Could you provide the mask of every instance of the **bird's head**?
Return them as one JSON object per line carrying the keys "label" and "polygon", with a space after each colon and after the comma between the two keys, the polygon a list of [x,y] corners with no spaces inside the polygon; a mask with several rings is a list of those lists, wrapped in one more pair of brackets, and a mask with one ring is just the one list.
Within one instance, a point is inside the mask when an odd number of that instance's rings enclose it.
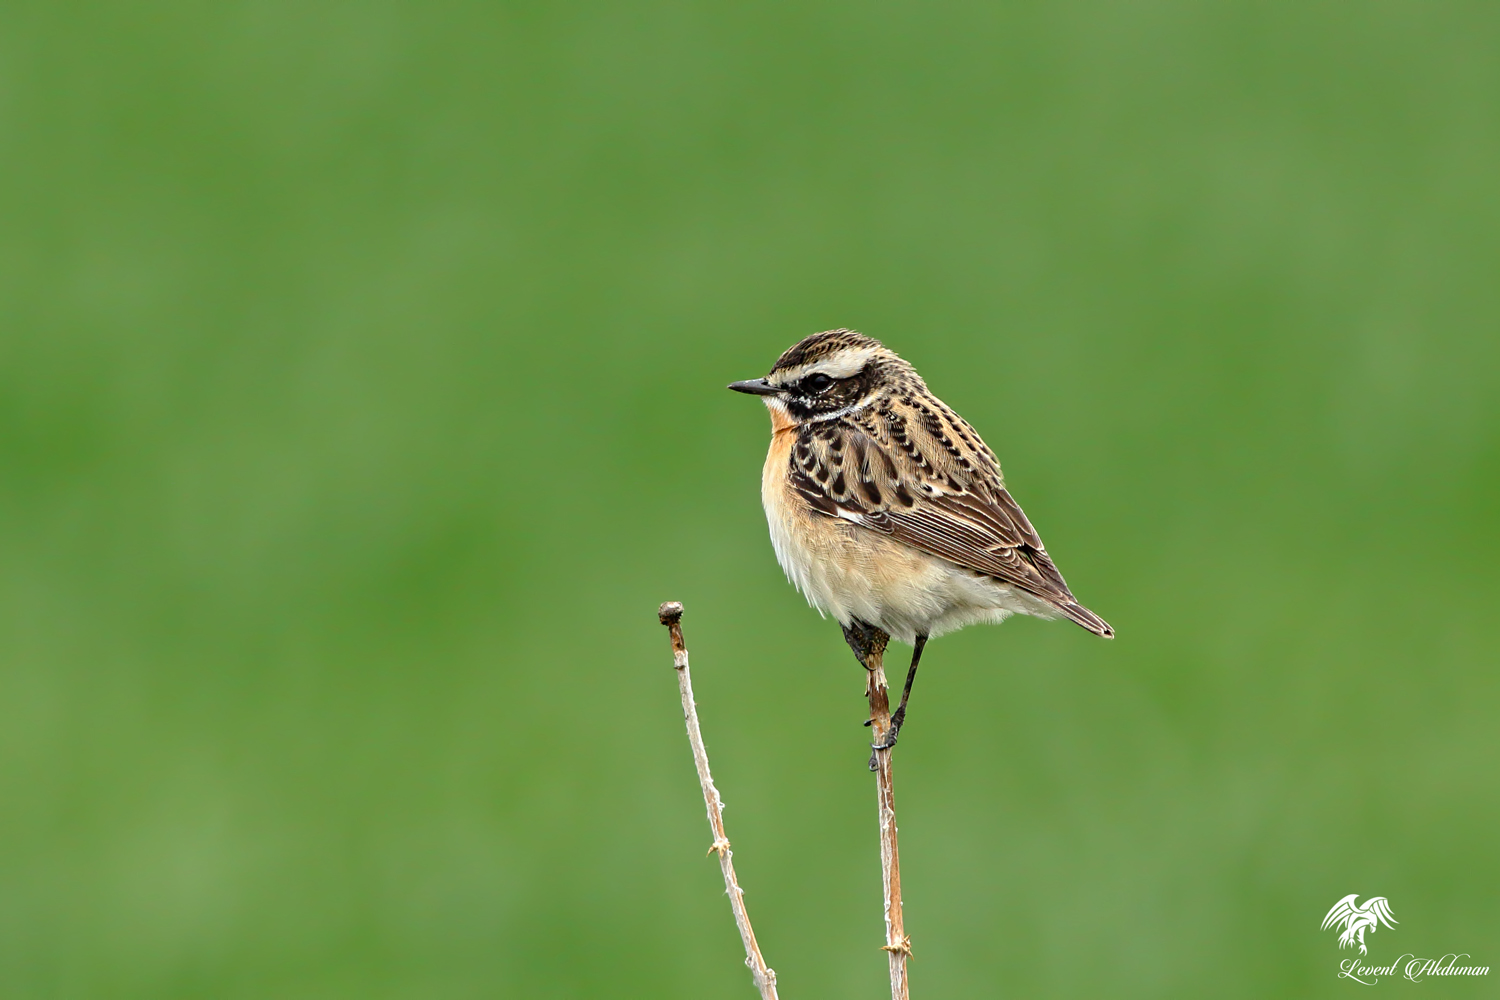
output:
{"label": "bird's head", "polygon": [[886,395],[925,388],[912,366],[876,340],[845,328],[810,335],[784,352],[765,378],[732,383],[727,387],[738,392],[761,396],[777,421],[793,425],[826,420],[861,409]]}

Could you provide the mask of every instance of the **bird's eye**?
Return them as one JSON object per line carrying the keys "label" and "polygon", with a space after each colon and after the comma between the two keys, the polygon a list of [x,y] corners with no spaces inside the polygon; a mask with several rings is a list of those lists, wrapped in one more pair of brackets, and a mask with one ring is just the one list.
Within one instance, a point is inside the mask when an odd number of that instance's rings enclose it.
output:
{"label": "bird's eye", "polygon": [[817,373],[808,377],[802,381],[802,386],[807,390],[814,393],[820,393],[824,391],[832,384],[833,380],[830,376],[822,373]]}

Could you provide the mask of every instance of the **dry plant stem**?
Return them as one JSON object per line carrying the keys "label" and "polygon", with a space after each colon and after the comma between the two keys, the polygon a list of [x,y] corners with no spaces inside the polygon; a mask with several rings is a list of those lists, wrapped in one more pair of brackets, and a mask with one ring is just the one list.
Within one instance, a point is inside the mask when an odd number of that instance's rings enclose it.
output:
{"label": "dry plant stem", "polygon": [[669,629],[687,731],[703,794],[713,838],[709,853],[718,853],[726,890],[746,952],[746,964],[751,969],[755,984],[763,1000],[777,1000],[775,972],[767,964],[758,947],[732,863],[732,854],[723,823],[723,802],[713,782],[693,698],[688,659],[680,624],[684,606],[678,602],[666,602],[659,607],[659,621]]}
{"label": "dry plant stem", "polygon": [[[895,816],[891,749],[873,750],[871,765],[877,776],[878,808],[887,941],[883,948],[888,953],[892,1000],[909,1000],[907,961],[911,953],[911,942],[904,929],[897,829]],[[884,641],[876,644],[866,656],[867,688],[875,744],[883,743],[891,725],[888,687],[883,667]]]}

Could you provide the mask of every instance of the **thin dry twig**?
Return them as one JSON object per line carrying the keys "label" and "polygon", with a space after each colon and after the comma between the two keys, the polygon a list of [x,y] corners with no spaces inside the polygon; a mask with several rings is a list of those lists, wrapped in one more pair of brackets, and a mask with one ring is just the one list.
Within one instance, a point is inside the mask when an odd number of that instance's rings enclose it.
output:
{"label": "thin dry twig", "polygon": [[[911,941],[904,930],[897,827],[895,815],[891,749],[873,750],[870,767],[876,771],[886,932],[886,944],[881,947],[888,953],[892,1000],[909,1000],[907,960],[911,953]],[[867,688],[875,744],[884,743],[891,724],[888,686],[883,667],[883,656],[888,638],[882,632],[876,638],[865,660],[868,671]]]}
{"label": "thin dry twig", "polygon": [[659,621],[669,628],[675,668],[678,678],[687,731],[703,793],[713,839],[709,853],[718,853],[726,890],[747,955],[746,961],[763,1000],[777,1000],[775,972],[767,964],[759,949],[732,863],[732,854],[723,823],[723,802],[713,782],[693,698],[687,651],[684,644],[680,623],[684,606],[678,602],[666,602],[659,607]]}

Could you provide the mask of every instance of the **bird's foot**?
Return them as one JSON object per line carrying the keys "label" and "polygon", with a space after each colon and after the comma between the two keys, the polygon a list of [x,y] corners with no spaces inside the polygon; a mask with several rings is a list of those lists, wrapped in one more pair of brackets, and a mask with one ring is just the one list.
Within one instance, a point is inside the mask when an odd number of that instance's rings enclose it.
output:
{"label": "bird's foot", "polygon": [[904,705],[891,715],[889,728],[884,738],[878,743],[871,745],[874,750],[889,749],[895,746],[899,736],[899,732],[904,723],[905,709]]}
{"label": "bird's foot", "polygon": [[[882,739],[871,745],[872,753],[869,763],[869,769],[874,772],[878,767],[878,760],[877,755],[879,751],[892,749],[897,743],[901,727],[904,721],[904,712],[899,709],[891,717],[889,727]],[[872,727],[874,720],[866,721],[865,725]]]}
{"label": "bird's foot", "polygon": [[896,745],[897,731],[894,726],[882,741],[871,745],[872,751],[867,768],[873,772],[878,770],[879,764],[879,752],[888,751]]}

